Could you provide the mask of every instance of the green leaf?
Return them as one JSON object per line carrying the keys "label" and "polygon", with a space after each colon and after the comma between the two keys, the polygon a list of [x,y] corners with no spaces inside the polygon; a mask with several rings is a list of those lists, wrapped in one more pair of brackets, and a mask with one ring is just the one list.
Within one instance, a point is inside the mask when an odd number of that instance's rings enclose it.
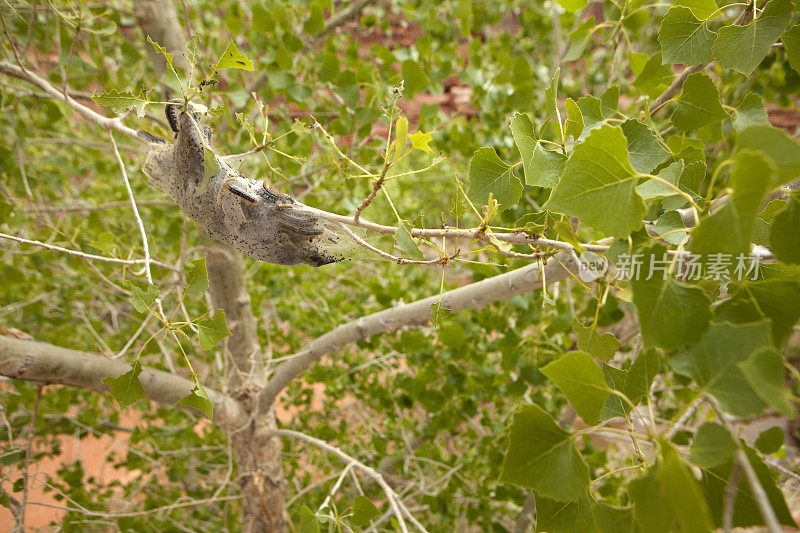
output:
{"label": "green leaf", "polygon": [[369,526],[371,520],[379,516],[380,512],[370,499],[365,496],[359,495],[354,500],[351,506],[352,512],[353,513],[350,519],[350,524],[357,527],[364,527]]}
{"label": "green leaf", "polygon": [[209,419],[213,419],[213,404],[202,386],[195,380],[195,386],[189,394],[179,399],[175,404],[196,409],[207,416]]}
{"label": "green leaf", "polygon": [[564,501],[559,501],[549,498],[537,493],[535,497],[536,509],[536,531],[545,531],[549,533],[572,533],[576,532],[587,533],[594,533],[598,531],[594,522],[594,515],[592,506],[594,502],[590,495]]}
{"label": "green leaf", "polygon": [[500,477],[501,482],[514,484],[533,490],[547,497],[561,501],[578,498],[586,495],[590,480],[590,471],[574,444],[574,436],[561,428],[549,414],[536,404],[523,405],[514,415],[510,426],[508,448],[504,459]]}
{"label": "green leaf", "polygon": [[638,76],[633,80],[633,87],[651,98],[655,98],[668,88],[675,76],[672,68],[668,65],[664,65],[662,59],[662,54],[659,52],[651,56]]}
{"label": "green leaf", "polygon": [[617,338],[611,333],[606,333],[600,334],[595,326],[585,326],[576,318],[572,323],[572,330],[576,333],[578,349],[585,351],[601,360],[605,360],[611,358],[619,348],[621,344]]}
{"label": "green leaf", "polygon": [[781,37],[788,60],[791,66],[796,72],[800,73],[800,24],[795,24],[786,31]]}
{"label": "green leaf", "polygon": [[698,129],[703,126],[720,121],[728,117],[728,113],[723,109],[717,88],[709,76],[701,71],[688,76],[681,93],[677,100],[677,106],[671,118],[673,123],[679,131],[689,131]]}
{"label": "green leaf", "polygon": [[603,116],[608,118],[614,116],[618,112],[618,108],[620,95],[620,89],[618,85],[612,85],[603,92],[600,97],[601,103],[601,111]]}
{"label": "green leaf", "polygon": [[110,387],[112,395],[119,405],[121,411],[138,400],[147,397],[144,389],[139,380],[139,376],[142,371],[142,364],[138,359],[133,362],[131,370],[116,378],[110,377],[103,378],[102,382]]}
{"label": "green leaf", "polygon": [[206,263],[205,258],[200,258],[186,265],[186,270],[185,274],[186,278],[187,286],[184,290],[184,295],[192,294],[202,296],[208,289],[209,285],[209,281],[206,268]]}
{"label": "green leaf", "polygon": [[658,140],[648,127],[641,123],[635,120],[627,120],[620,125],[627,140],[631,164],[636,171],[642,173],[649,173],[669,157],[670,153]]}
{"label": "green leaf", "polygon": [[307,506],[303,505],[300,510],[298,529],[298,533],[320,533],[320,529],[318,520],[315,514]]}
{"label": "green leaf", "polygon": [[411,234],[411,227],[409,223],[404,220],[400,220],[395,235],[395,243],[398,249],[400,250],[404,257],[413,260],[424,260],[425,258],[418,245]]}
{"label": "green leaf", "polygon": [[548,87],[545,91],[545,117],[542,124],[546,124],[557,111],[557,95],[559,83],[560,71],[560,67],[558,67],[555,72]]}
{"label": "green leaf", "polygon": [[796,414],[784,385],[785,375],[785,369],[783,359],[775,349],[770,347],[757,350],[745,360],[738,362],[737,366],[741,371],[751,388],[762,401],[773,407],[785,416],[792,417]]}
{"label": "green leaf", "polygon": [[145,114],[144,111],[146,106],[152,102],[143,96],[135,96],[129,91],[118,91],[114,89],[110,89],[99,94],[95,91],[92,96],[92,100],[99,105],[111,109],[114,113],[121,114],[133,110],[138,118],[143,118]]}
{"label": "green leaf", "polygon": [[641,269],[639,275],[634,272],[632,282],[633,300],[638,312],[644,346],[653,347],[657,346],[669,350],[676,349],[699,340],[708,328],[710,317],[710,301],[700,289],[685,285],[674,280],[665,272],[671,261],[667,255],[665,246],[657,244],[650,248],[641,261]]}
{"label": "green leaf", "polygon": [[[769,503],[781,524],[795,528],[796,526],[789,511],[783,494],[776,484],[769,469],[760,458],[757,452],[748,446],[742,445],[745,453],[755,472],[759,482],[767,496]],[[723,503],[726,499],[726,490],[733,468],[734,460],[730,458],[727,462],[703,471],[703,485],[706,500],[711,508],[717,528],[722,526]],[[758,505],[753,497],[750,485],[743,476],[735,493],[735,499],[732,503],[734,509],[732,524],[735,528],[763,525],[764,522]]]}
{"label": "green leaf", "polygon": [[566,157],[556,152],[545,150],[538,141],[533,123],[527,115],[520,113],[516,113],[510,123],[511,132],[522,159],[526,185],[542,187],[552,187],[556,184],[565,164]]}
{"label": "green leaf", "polygon": [[627,150],[627,142],[621,128],[605,125],[591,133],[587,140],[576,147],[565,168],[563,176],[553,191],[545,207],[577,217],[583,222],[608,235],[623,238],[642,226],[642,221],[646,210],[643,200],[635,191],[638,175],[631,165]]}
{"label": "green leaf", "polygon": [[780,426],[774,426],[760,433],[755,443],[756,448],[762,453],[767,454],[777,453],[784,444],[785,440],[785,434],[783,430]]}
{"label": "green leaf", "polygon": [[769,280],[753,282],[738,282],[729,284],[728,291],[731,297],[715,308],[715,320],[726,320],[736,323],[755,322],[766,318],[770,319],[772,336],[776,347],[780,348],[788,338],[800,317],[800,308],[797,304],[800,300],[800,283],[786,280]]}
{"label": "green leaf", "polygon": [[716,35],[708,29],[708,24],[704,21],[698,20],[690,9],[685,7],[674,7],[663,18],[661,28],[658,35],[658,39],[661,45],[663,61],[671,63],[681,63],[687,65],[705,64],[712,58],[712,45]]}
{"label": "green leaf", "polygon": [[[630,407],[619,394],[611,394],[606,397],[605,403],[600,414],[600,420],[605,420],[616,417],[626,417],[630,411]],[[624,393],[625,386],[627,382],[628,375],[628,371],[623,369],[619,369],[603,362],[602,369],[604,378],[607,384],[611,389]]]}
{"label": "green leaf", "polygon": [[691,9],[695,17],[701,20],[704,20],[708,18],[717,11],[718,6],[714,0],[676,0],[672,2],[674,6],[683,6]]}
{"label": "green leaf", "polygon": [[581,112],[584,123],[584,127],[580,136],[577,140],[581,141],[588,137],[590,133],[607,123],[606,117],[603,113],[603,102],[601,99],[591,95],[579,98],[577,104]]}
{"label": "green leaf", "polygon": [[430,80],[426,72],[418,62],[411,59],[408,59],[402,62],[402,76],[405,83],[405,93],[406,97],[411,98],[415,93],[424,91],[430,84]]}
{"label": "green leaf", "polygon": [[660,356],[658,351],[654,349],[643,349],[633,362],[630,367],[625,385],[624,392],[634,405],[640,403],[649,394],[653,380],[658,373],[660,368]]}
{"label": "green leaf", "polygon": [[198,190],[198,194],[202,194],[206,189],[211,178],[217,175],[220,170],[220,167],[213,150],[204,145],[203,147],[204,155],[203,163],[204,169],[204,178]]}
{"label": "green leaf", "polygon": [[661,170],[657,175],[662,180],[650,179],[641,184],[636,187],[636,191],[643,199],[648,200],[656,198],[661,198],[673,196],[677,194],[675,188],[668,186],[664,181],[678,187],[684,166],[682,161],[678,160]]}
{"label": "green leaf", "polygon": [[774,172],[772,165],[760,155],[752,152],[739,152],[735,158],[735,165],[728,184],[734,190],[728,201],[716,211],[702,220],[692,232],[691,250],[696,253],[706,255],[717,253],[730,254],[735,261],[738,254],[748,253],[755,230],[758,211],[769,188]]}
{"label": "green leaf", "polygon": [[595,425],[599,422],[602,409],[610,390],[603,376],[603,372],[588,353],[580,351],[573,351],[565,354],[540,369],[542,373],[554,382],[570,402],[579,416],[589,425]]}
{"label": "green leaf", "polygon": [[770,125],[767,113],[762,100],[760,96],[754,93],[748,93],[733,113],[732,124],[735,131],[740,132],[754,125]]}
{"label": "green leaf", "polygon": [[431,321],[434,326],[438,326],[442,320],[448,317],[451,313],[451,309],[444,306],[440,300],[431,304]]}
{"label": "green leaf", "polygon": [[773,223],[778,214],[784,211],[788,205],[785,200],[776,199],[769,202],[763,210],[757,215],[756,222],[756,227],[755,234],[752,240],[752,243],[769,247],[769,237]]}
{"label": "green leaf", "polygon": [[584,123],[581,111],[577,104],[571,98],[567,98],[565,104],[568,115],[566,122],[565,134],[566,138],[572,135],[574,139],[578,139],[584,127]]}
{"label": "green leaf", "polygon": [[433,132],[424,132],[418,131],[413,134],[408,136],[412,144],[412,149],[417,149],[423,151],[427,153],[431,153],[434,151],[430,148],[429,144],[432,140],[432,136]]}
{"label": "green leaf", "polygon": [[768,125],[756,125],[743,130],[737,137],[737,149],[762,152],[764,156],[771,160],[777,171],[778,180],[772,183],[773,188],[800,177],[800,142],[788,136],[785,131]]}
{"label": "green leaf", "polygon": [[777,215],[774,220],[770,233],[770,248],[778,260],[791,264],[800,264],[800,193],[794,191],[789,198],[788,203],[788,207]]}
{"label": "green leaf", "polygon": [[198,322],[197,325],[199,332],[199,340],[201,347],[205,350],[211,350],[224,338],[231,335],[231,332],[228,330],[225,319],[225,314],[223,310],[217,310],[213,318],[206,318]]}
{"label": "green leaf", "polygon": [[646,475],[633,480],[628,487],[628,492],[633,503],[634,515],[642,531],[679,531],[687,533],[705,533],[713,530],[711,515],[704,496],[688,465],[682,460],[679,454],[672,445],[664,441],[659,441],[659,458],[655,466],[649,469]]}
{"label": "green leaf", "polygon": [[499,158],[494,148],[484,147],[477,150],[474,154],[469,167],[470,182],[468,192],[469,199],[476,205],[487,205],[490,194],[500,203],[503,209],[514,207],[522,196],[523,187],[519,179],[514,175],[513,168]]}
{"label": "green leaf", "polygon": [[748,24],[741,26],[731,25],[721,28],[717,39],[713,46],[713,54],[719,65],[725,68],[732,69],[749,76],[761,62],[790,23],[792,6],[790,0],[772,0],[766,6],[759,16]]}
{"label": "green leaf", "polygon": [[578,27],[568,35],[570,41],[570,45],[563,61],[567,63],[577,60],[581,57],[596,26],[594,15],[588,19],[582,21]]}
{"label": "green leaf", "polygon": [[681,214],[673,210],[665,213],[659,218],[653,228],[654,232],[658,235],[665,241],[671,244],[676,245],[680,244],[686,237],[687,231],[676,231],[686,229]]}
{"label": "green leaf", "polygon": [[231,68],[248,71],[254,71],[254,66],[252,61],[244,55],[240,53],[235,43],[231,39],[226,49],[220,57],[214,67],[214,71]]}
{"label": "green leaf", "polygon": [[707,422],[698,428],[690,449],[690,461],[695,464],[703,468],[710,468],[730,460],[738,447],[737,443],[726,428],[715,423]]}
{"label": "green leaf", "polygon": [[90,242],[90,245],[105,254],[112,255],[116,253],[117,249],[117,243],[116,245],[114,234],[109,231],[105,231]]}
{"label": "green leaf", "polygon": [[303,27],[303,32],[309,35],[315,35],[323,31],[325,27],[324,20],[323,2],[315,1],[308,6],[309,16]]}
{"label": "green leaf", "polygon": [[701,390],[714,396],[722,409],[737,416],[746,416],[762,412],[765,404],[749,385],[748,381],[736,363],[747,360],[754,352],[770,345],[769,320],[760,322],[736,325],[725,322],[719,323],[712,323],[708,331],[698,343],[672,357],[670,363],[675,371],[694,380]]}
{"label": "green leaf", "polygon": [[570,13],[573,13],[587,6],[589,0],[557,0],[559,5],[564,8],[564,10]]}
{"label": "green leaf", "polygon": [[159,296],[159,292],[156,286],[152,285],[147,285],[146,289],[144,290],[133,284],[128,284],[128,288],[131,293],[129,300],[131,304],[137,312],[144,312],[151,307]]}
{"label": "green leaf", "polygon": [[162,46],[158,43],[152,40],[148,34],[147,39],[148,43],[152,44],[156,52],[157,53],[163,55],[166,61],[168,67],[174,72],[173,60],[174,54],[172,53],[168,53],[165,47]]}

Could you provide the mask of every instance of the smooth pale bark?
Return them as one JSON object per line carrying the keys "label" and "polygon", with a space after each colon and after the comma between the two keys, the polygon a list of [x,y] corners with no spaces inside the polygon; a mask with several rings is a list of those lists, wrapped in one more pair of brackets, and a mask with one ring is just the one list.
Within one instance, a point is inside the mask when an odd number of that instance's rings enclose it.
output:
{"label": "smooth pale bark", "polygon": [[[101,382],[105,377],[117,377],[131,370],[130,363],[120,359],[113,360],[94,353],[73,350],[37,341],[0,336],[0,375],[21,380],[86,388],[103,392],[109,391],[109,387]],[[139,377],[149,400],[171,405],[190,392],[195,385],[192,381],[173,374],[145,367]],[[228,396],[207,387],[207,392],[214,406],[214,422],[223,428],[235,430],[247,424],[248,415],[239,402]]]}

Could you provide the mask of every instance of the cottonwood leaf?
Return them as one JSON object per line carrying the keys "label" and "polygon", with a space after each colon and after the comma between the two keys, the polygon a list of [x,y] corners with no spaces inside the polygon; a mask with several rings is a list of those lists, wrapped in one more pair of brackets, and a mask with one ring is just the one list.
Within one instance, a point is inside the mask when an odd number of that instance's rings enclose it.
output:
{"label": "cottonwood leaf", "polygon": [[350,524],[357,527],[367,527],[372,519],[380,515],[380,512],[371,500],[365,496],[359,495],[354,500],[351,506],[352,514],[350,518]]}
{"label": "cottonwood leaf", "polygon": [[557,96],[560,74],[560,67],[558,67],[555,72],[548,87],[545,91],[545,118],[542,124],[546,124],[557,111]]}
{"label": "cottonwood leaf", "polygon": [[144,111],[146,106],[152,102],[144,96],[135,96],[129,91],[124,91],[120,92],[115,89],[110,89],[99,94],[95,91],[92,96],[92,100],[99,105],[111,109],[114,113],[121,114],[133,110],[138,118],[144,117]]}
{"label": "cottonwood leaf", "polygon": [[508,446],[501,471],[500,481],[525,487],[545,496],[560,501],[579,498],[585,495],[590,482],[590,471],[574,443],[574,436],[561,428],[551,416],[538,405],[532,404],[520,407],[513,417],[509,431]]}
{"label": "cottonwood leaf", "polygon": [[409,223],[404,220],[400,220],[395,235],[395,242],[398,249],[400,250],[404,257],[413,260],[424,260],[425,258],[418,245],[411,234],[411,227]]}
{"label": "cottonwood leaf", "polygon": [[568,115],[566,122],[565,135],[566,137],[573,136],[574,139],[578,139],[584,127],[584,123],[581,111],[577,104],[571,98],[567,98],[565,105]]}
{"label": "cottonwood leaf", "polygon": [[695,17],[701,20],[707,19],[718,10],[718,6],[714,0],[676,0],[672,2],[673,6],[683,6],[691,9]]}
{"label": "cottonwood leaf", "polygon": [[230,40],[226,49],[220,57],[214,67],[214,71],[225,69],[236,69],[248,71],[254,71],[254,66],[252,61],[244,55],[240,53],[236,45],[233,40]]}
{"label": "cottonwood leaf", "polygon": [[713,46],[713,54],[719,65],[725,68],[732,69],[749,76],[761,62],[790,23],[792,7],[791,0],[771,0],[757,17],[749,23],[741,26],[731,25],[720,28],[717,39]]}
{"label": "cottonwood leaf", "polygon": [[713,531],[711,514],[703,494],[689,467],[670,443],[659,440],[659,456],[655,465],[648,470],[646,474],[631,481],[628,487],[628,492],[633,503],[634,515],[641,531],[677,531],[698,533]]}
{"label": "cottonwood leaf", "polygon": [[147,40],[155,49],[156,53],[160,54],[164,56],[168,67],[174,72],[173,60],[174,54],[167,52],[166,48],[162,46],[158,43],[156,41],[152,40],[150,36],[147,36]]}
{"label": "cottonwood leaf", "polygon": [[[682,161],[678,160],[661,170],[656,176],[662,180],[650,179],[637,186],[636,190],[642,198],[646,200],[674,196],[678,194],[675,188],[679,188],[680,179],[682,175],[684,166]],[[673,184],[674,188],[667,184]]]}
{"label": "cottonwood leaf", "polygon": [[451,309],[444,306],[440,300],[431,304],[431,321],[434,326],[438,326],[443,319],[448,317],[451,313]]}
{"label": "cottonwood leaf", "polygon": [[756,221],[756,228],[752,243],[769,247],[769,237],[775,218],[789,206],[785,200],[776,199],[769,202],[757,216]]}
{"label": "cottonwood leaf", "polygon": [[712,45],[716,35],[709,30],[707,22],[698,19],[689,8],[677,6],[671,8],[668,13],[664,16],[658,36],[663,56],[663,61],[673,63],[681,63],[687,65],[705,64],[712,58]]}
{"label": "cottonwood leaf", "polygon": [[760,413],[766,405],[753,390],[742,372],[735,363],[746,360],[756,351],[771,346],[769,321],[765,320],[760,322],[736,325],[725,322],[713,323],[700,341],[696,344],[670,358],[670,364],[675,371],[693,380],[702,392],[710,394],[716,399],[722,409],[736,416],[746,416]]}
{"label": "cottonwood leaf", "polygon": [[129,300],[131,304],[137,312],[146,312],[155,302],[159,295],[158,287],[150,284],[143,290],[137,286],[132,284],[128,284],[128,288],[131,293]]}
{"label": "cottonwood leaf", "polygon": [[313,511],[304,505],[300,509],[298,529],[298,533],[320,533],[319,523],[316,516]]}
{"label": "cottonwood leaf", "polygon": [[549,188],[554,186],[557,182],[566,162],[566,155],[544,149],[538,140],[533,123],[527,115],[518,112],[511,120],[510,127],[516,145],[522,159],[526,185]]}
{"label": "cottonwood leaf", "polygon": [[209,419],[213,419],[213,404],[202,386],[195,380],[195,386],[189,394],[179,399],[175,404],[196,409],[207,416]]}
{"label": "cottonwood leaf", "polygon": [[761,432],[755,443],[756,448],[763,454],[770,454],[777,453],[784,444],[785,442],[785,434],[783,430],[780,426],[774,426],[762,432]]}
{"label": "cottonwood leaf", "polygon": [[778,260],[791,264],[800,264],[800,193],[796,192],[791,194],[788,200],[788,207],[777,215],[774,220],[770,232],[770,248]]}
{"label": "cottonwood leaf", "polygon": [[670,244],[677,245],[684,241],[687,235],[687,231],[682,231],[685,227],[681,214],[673,210],[665,213],[661,216],[653,227],[653,231],[662,239]]}
{"label": "cottonwood leaf", "polygon": [[570,402],[579,416],[589,425],[595,425],[599,422],[602,409],[610,390],[603,376],[603,372],[588,353],[580,351],[573,351],[565,354],[540,369],[542,373],[554,382]]}
{"label": "cottonwood leaf", "polygon": [[754,93],[748,93],[733,113],[732,120],[732,124],[735,131],[740,132],[746,130],[748,127],[756,125],[770,125],[767,113],[762,100],[760,96]]}
{"label": "cottonwood leaf", "polygon": [[209,280],[207,272],[205,258],[201,258],[186,264],[186,274],[185,272],[187,286],[184,290],[184,294],[202,295],[208,290],[209,284]]}
{"label": "cottonwood leaf", "polygon": [[570,13],[573,13],[587,6],[589,0],[557,0],[559,5],[564,8],[564,10]]}
{"label": "cottonwood leaf", "polygon": [[470,182],[468,192],[468,198],[476,205],[486,205],[491,194],[500,204],[502,209],[507,209],[516,206],[522,194],[523,187],[519,179],[514,174],[513,167],[507,164],[499,158],[494,148],[484,147],[477,150],[474,154],[469,167]]}
{"label": "cottonwood leaf", "polygon": [[751,152],[739,152],[735,158],[735,165],[728,184],[734,190],[728,201],[716,211],[702,220],[692,232],[691,250],[695,253],[705,255],[716,253],[730,254],[735,261],[737,254],[748,252],[755,230],[755,223],[759,208],[773,180],[774,168],[766,159],[759,154]]}
{"label": "cottonwood leaf", "polygon": [[223,310],[217,310],[213,318],[207,318],[200,320],[197,324],[199,332],[199,343],[204,350],[211,350],[224,338],[231,335],[231,332],[228,330],[225,319],[225,314]]}
{"label": "cottonwood leaf", "polygon": [[718,90],[709,76],[701,71],[688,76],[681,93],[677,100],[677,106],[672,115],[671,119],[676,128],[681,131],[688,131],[695,130],[712,123],[718,122],[728,117],[728,113],[722,107]]}
{"label": "cottonwood leaf", "polygon": [[[777,486],[770,470],[764,463],[755,450],[746,445],[742,444],[746,456],[756,474],[759,483],[765,492],[770,506],[781,524],[796,528],[782,492]],[[734,459],[730,458],[726,462],[704,470],[702,482],[706,500],[711,508],[717,528],[722,527],[723,503],[726,499],[726,489],[733,469]],[[760,509],[752,493],[750,483],[740,481],[734,499],[731,503],[733,508],[732,526],[736,528],[757,526],[765,524]]]}
{"label": "cottonwood leaf", "polygon": [[800,141],[789,137],[783,130],[767,125],[756,125],[747,128],[739,133],[737,137],[737,149],[760,152],[774,164],[777,172],[777,178],[772,183],[773,188],[800,177]]}
{"label": "cottonwood leaf", "polygon": [[659,52],[650,57],[645,64],[642,70],[636,77],[632,83],[635,88],[651,98],[655,98],[666,90],[674,79],[675,75],[671,67],[663,64],[662,54]]}
{"label": "cottonwood leaf", "polygon": [[575,319],[572,323],[572,330],[576,333],[578,349],[585,351],[594,356],[602,360],[608,359],[614,355],[616,351],[621,345],[620,341],[611,333],[606,333],[600,334],[595,326],[584,326],[579,320]]}
{"label": "cottonwood leaf", "polygon": [[591,133],[585,142],[577,146],[567,163],[562,177],[544,208],[562,212],[575,217],[599,231],[622,239],[641,226],[646,209],[642,199],[635,190],[639,175],[631,165],[627,149],[627,141],[620,127],[605,125]]}
{"label": "cottonwood leaf", "polygon": [[670,152],[659,142],[657,138],[646,125],[632,119],[624,122],[620,125],[627,140],[630,160],[635,171],[642,173],[649,173],[670,156]]}
{"label": "cottonwood leaf", "polygon": [[776,347],[782,347],[800,318],[800,308],[797,304],[800,300],[800,283],[787,280],[775,280],[735,282],[728,285],[729,298],[716,307],[714,311],[716,321],[726,320],[735,323],[755,322],[766,318],[770,319],[772,337]]}
{"label": "cottonwood leaf", "polygon": [[785,369],[782,357],[773,347],[759,349],[752,353],[746,360],[738,362],[737,366],[741,371],[750,386],[759,398],[788,418],[795,416],[795,410],[784,385],[785,377]]}
{"label": "cottonwood leaf", "polygon": [[800,24],[795,24],[786,31],[781,37],[787,57],[791,66],[796,72],[800,73]]}
{"label": "cottonwood leaf", "polygon": [[738,447],[737,443],[726,428],[718,424],[710,422],[707,422],[698,428],[691,446],[689,460],[693,463],[703,468],[710,468],[730,460]]}
{"label": "cottonwood leaf", "polygon": [[603,112],[603,100],[592,95],[587,95],[578,99],[577,105],[581,112],[582,118],[584,123],[584,127],[582,133],[576,141],[582,141],[587,137],[595,130],[607,123],[607,118]]}
{"label": "cottonwood leaf", "polygon": [[682,284],[671,278],[666,272],[670,260],[663,245],[657,244],[650,248],[643,258],[639,275],[634,275],[631,283],[633,291],[633,301],[637,308],[644,345],[648,347],[659,347],[670,350],[679,348],[699,340],[708,327],[711,316],[710,309],[710,301],[700,289]]}
{"label": "cottonwood leaf", "polygon": [[132,365],[131,370],[117,377],[106,377],[101,381],[110,387],[112,396],[117,402],[121,410],[134,403],[138,400],[146,397],[145,391],[139,379],[142,369],[142,363],[137,358]]}
{"label": "cottonwood leaf", "polygon": [[432,140],[432,136],[433,132],[424,132],[418,131],[413,134],[408,136],[412,144],[412,149],[417,149],[423,151],[427,153],[431,153],[434,151],[430,148],[429,144]]}

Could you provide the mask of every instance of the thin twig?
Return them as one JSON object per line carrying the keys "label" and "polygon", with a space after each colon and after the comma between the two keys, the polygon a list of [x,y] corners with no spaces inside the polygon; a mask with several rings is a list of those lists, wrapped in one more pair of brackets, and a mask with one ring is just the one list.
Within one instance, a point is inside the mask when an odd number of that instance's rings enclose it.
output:
{"label": "thin twig", "polygon": [[303,433],[291,430],[279,429],[274,429],[269,432],[275,435],[283,436],[301,440],[314,445],[338,457],[347,463],[359,468],[363,472],[376,481],[376,482],[386,494],[389,504],[392,508],[398,520],[398,524],[400,528],[404,533],[409,533],[403,515],[407,516],[411,522],[422,532],[427,531],[408,511],[400,498],[388,484],[379,472],[346,453],[340,449],[324,441]]}
{"label": "thin twig", "polygon": [[[132,259],[128,260],[90,254],[68,249],[58,246],[45,243],[38,241],[26,239],[6,234],[0,232],[0,238],[6,239],[25,244],[33,245],[47,249],[64,253],[91,260],[127,265],[146,264],[146,259]],[[172,270],[174,266],[158,261],[152,260],[151,263],[164,268]]]}
{"label": "thin twig", "polygon": [[29,473],[33,442],[35,434],[36,422],[38,415],[43,386],[40,383],[37,387],[31,419],[29,427],[28,440],[26,444],[25,461],[23,474],[24,484],[23,492],[19,510],[18,519],[16,526],[20,532],[24,531],[25,512],[28,501],[28,497],[30,485],[30,477]]}

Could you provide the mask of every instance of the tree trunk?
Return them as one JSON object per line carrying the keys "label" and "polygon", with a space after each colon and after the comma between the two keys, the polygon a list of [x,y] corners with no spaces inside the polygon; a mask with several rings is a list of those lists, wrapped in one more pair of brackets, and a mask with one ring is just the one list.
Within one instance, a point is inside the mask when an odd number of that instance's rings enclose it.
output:
{"label": "tree trunk", "polygon": [[248,532],[283,532],[287,530],[285,507],[285,483],[281,460],[281,444],[279,438],[270,435],[270,431],[277,427],[274,412],[271,407],[268,412],[259,412],[257,397],[265,383],[263,355],[258,342],[255,317],[252,312],[250,299],[243,274],[243,262],[240,254],[221,245],[213,245],[207,255],[207,267],[210,283],[210,291],[214,305],[225,311],[227,324],[232,334],[224,345],[224,352],[227,359],[229,393],[241,402],[252,419],[242,430],[230,432],[231,443],[236,459],[242,496],[244,530]]}

